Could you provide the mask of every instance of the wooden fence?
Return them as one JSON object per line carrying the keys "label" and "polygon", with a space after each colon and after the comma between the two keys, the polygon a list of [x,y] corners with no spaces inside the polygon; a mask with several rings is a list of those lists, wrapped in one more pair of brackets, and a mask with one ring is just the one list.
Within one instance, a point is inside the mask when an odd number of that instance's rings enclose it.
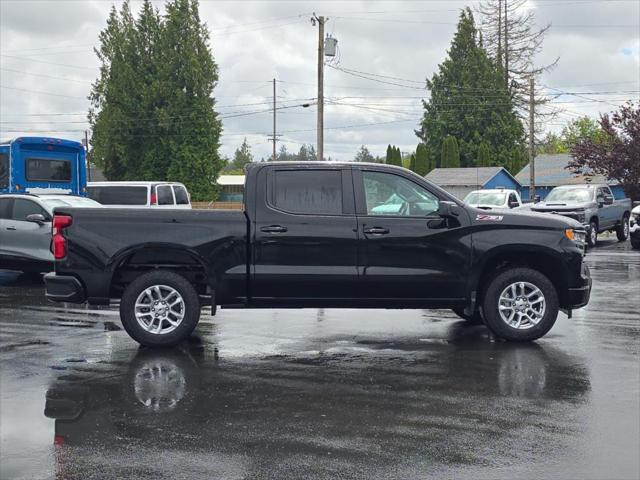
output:
{"label": "wooden fence", "polygon": [[240,202],[192,202],[192,209],[220,210],[218,209],[226,210],[242,210],[244,205]]}

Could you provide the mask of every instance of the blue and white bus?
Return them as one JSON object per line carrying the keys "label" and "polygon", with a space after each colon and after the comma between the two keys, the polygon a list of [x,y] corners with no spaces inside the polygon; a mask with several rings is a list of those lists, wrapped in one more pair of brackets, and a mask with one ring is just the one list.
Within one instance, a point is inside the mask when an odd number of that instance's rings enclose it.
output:
{"label": "blue and white bus", "polygon": [[87,177],[85,148],[81,143],[62,139],[43,137],[19,137],[6,141],[0,141],[0,193],[67,194],[86,196],[86,187]]}

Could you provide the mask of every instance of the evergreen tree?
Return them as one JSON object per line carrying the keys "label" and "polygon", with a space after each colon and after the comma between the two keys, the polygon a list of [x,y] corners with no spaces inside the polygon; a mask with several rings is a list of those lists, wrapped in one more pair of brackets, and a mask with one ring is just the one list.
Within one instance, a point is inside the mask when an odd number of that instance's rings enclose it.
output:
{"label": "evergreen tree", "polygon": [[412,169],[413,171],[422,176],[426,175],[430,171],[429,164],[429,157],[426,146],[421,143],[416,147],[415,162],[415,169]]}
{"label": "evergreen tree", "polygon": [[393,159],[393,165],[399,166],[402,167],[403,165],[402,159],[402,155],[399,147],[395,147],[395,151]]}
{"label": "evergreen tree", "polygon": [[457,30],[446,58],[432,78],[427,81],[427,87],[430,92],[429,101],[423,101],[424,113],[420,128],[416,133],[426,145],[432,160],[437,160],[437,153],[441,152],[444,139],[449,135],[456,137],[460,153],[460,164],[464,167],[474,165],[477,157],[477,151],[482,139],[494,148],[494,162],[500,165],[507,165],[512,151],[524,148],[524,130],[516,114],[508,91],[505,87],[500,70],[478,43],[478,36],[472,13],[468,8],[461,12]]}
{"label": "evergreen tree", "polygon": [[441,159],[441,168],[449,168],[460,167],[460,155],[457,141],[454,136],[447,136],[444,140],[442,144]]}
{"label": "evergreen tree", "polygon": [[242,144],[239,148],[235,150],[233,160],[229,166],[233,169],[244,169],[245,165],[253,161],[253,155],[251,151],[251,148],[248,143],[246,137],[245,137]]}
{"label": "evergreen tree", "polygon": [[393,151],[391,145],[389,144],[387,148],[386,153],[385,163],[388,164],[392,164],[392,159]]}
{"label": "evergreen tree", "polygon": [[487,167],[491,165],[491,154],[489,146],[486,142],[482,141],[478,149],[478,155],[476,165],[480,167]]}
{"label": "evergreen tree", "polygon": [[214,109],[213,91],[218,79],[218,72],[209,47],[207,27],[200,21],[197,0],[172,0],[165,5],[165,16],[160,16],[149,0],[145,0],[136,20],[131,13],[128,1],[124,2],[119,12],[112,7],[105,29],[100,34],[100,45],[95,51],[101,63],[100,73],[90,93],[91,107],[89,113],[95,162],[110,180],[171,180],[185,182],[195,200],[214,200],[216,193],[215,180],[224,163],[218,153],[221,124]]}
{"label": "evergreen tree", "polygon": [[410,156],[409,169],[414,172],[416,172],[416,154],[414,153],[413,152]]}
{"label": "evergreen tree", "polygon": [[294,160],[294,155],[290,154],[289,153],[287,149],[286,145],[282,144],[278,152],[277,156],[277,160],[280,161],[290,161]]}
{"label": "evergreen tree", "polygon": [[375,158],[370,152],[367,148],[366,146],[362,145],[361,146],[354,159],[355,162],[375,162]]}

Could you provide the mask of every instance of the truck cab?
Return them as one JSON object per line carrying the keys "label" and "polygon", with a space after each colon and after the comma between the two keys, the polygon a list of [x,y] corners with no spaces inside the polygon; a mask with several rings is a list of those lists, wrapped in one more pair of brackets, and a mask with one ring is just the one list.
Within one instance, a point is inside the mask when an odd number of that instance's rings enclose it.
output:
{"label": "truck cab", "polygon": [[487,210],[502,209],[510,209],[522,207],[522,201],[519,193],[515,190],[500,188],[494,189],[484,189],[472,191],[465,197],[464,202],[468,205],[481,209]]}

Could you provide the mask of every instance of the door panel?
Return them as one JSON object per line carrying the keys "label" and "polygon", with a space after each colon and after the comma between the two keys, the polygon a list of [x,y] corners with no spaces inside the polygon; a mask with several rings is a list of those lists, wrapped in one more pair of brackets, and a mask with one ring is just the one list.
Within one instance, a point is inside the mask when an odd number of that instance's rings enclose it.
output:
{"label": "door panel", "polygon": [[8,255],[22,258],[27,260],[42,261],[53,261],[53,256],[50,251],[51,233],[51,226],[50,221],[40,226],[36,223],[26,221],[27,215],[38,213],[48,217],[48,213],[41,208],[37,203],[30,200],[16,198],[13,203],[11,218],[4,221],[4,244],[3,248]]}
{"label": "door panel", "polygon": [[440,299],[464,297],[466,277],[470,264],[471,239],[462,228],[468,219],[447,222],[437,215],[439,197],[411,179],[390,172],[354,171],[354,177],[359,227],[361,231],[359,267],[360,271],[360,296],[381,302],[383,298],[389,301],[408,299],[428,302]]}
{"label": "door panel", "polygon": [[350,169],[296,168],[262,168],[257,179],[259,187],[257,193],[256,221],[253,227],[253,257],[251,294],[254,299],[278,298],[296,300],[354,298],[357,284],[357,225],[353,207],[353,193]]}

